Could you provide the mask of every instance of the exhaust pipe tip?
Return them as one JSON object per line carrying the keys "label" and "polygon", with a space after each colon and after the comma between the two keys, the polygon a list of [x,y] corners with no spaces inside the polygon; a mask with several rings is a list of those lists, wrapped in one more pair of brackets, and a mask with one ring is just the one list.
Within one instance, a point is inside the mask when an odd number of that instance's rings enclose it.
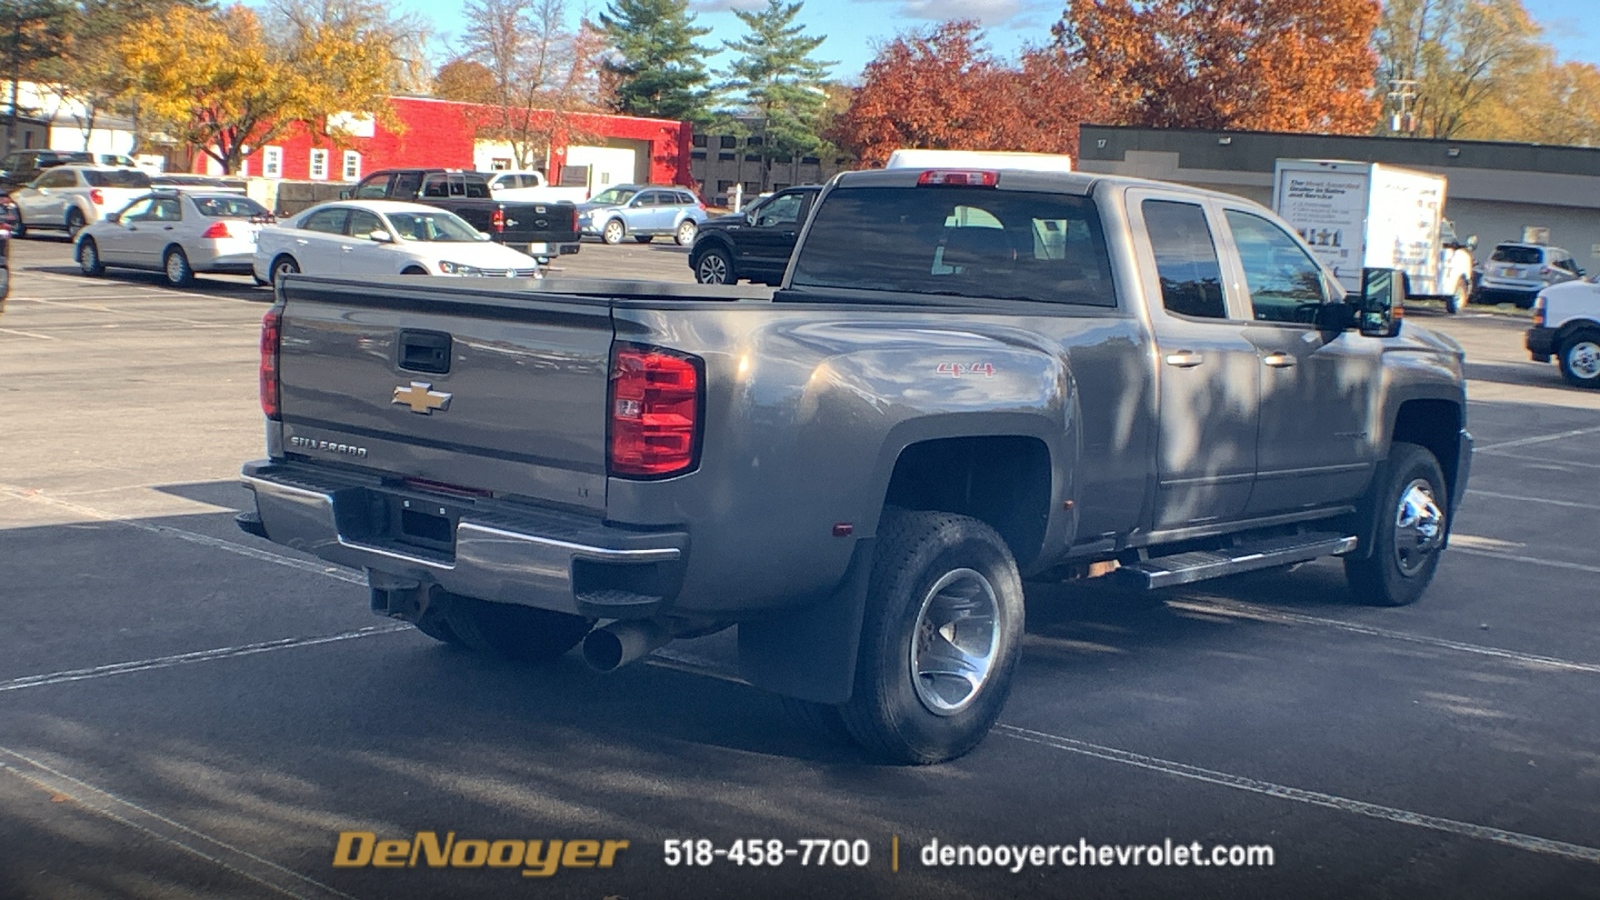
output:
{"label": "exhaust pipe tip", "polygon": [[660,624],[647,621],[618,621],[591,631],[584,641],[582,650],[585,661],[596,671],[611,672],[639,659],[672,640],[670,632]]}

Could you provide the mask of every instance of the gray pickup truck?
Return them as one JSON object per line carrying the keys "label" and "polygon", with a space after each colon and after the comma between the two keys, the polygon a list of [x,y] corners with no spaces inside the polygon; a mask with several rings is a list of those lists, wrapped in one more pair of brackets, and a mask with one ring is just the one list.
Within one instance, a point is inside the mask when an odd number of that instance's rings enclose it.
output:
{"label": "gray pickup truck", "polygon": [[436,639],[526,660],[549,659],[578,645],[597,669],[617,668],[672,640],[735,626],[742,677],[782,695],[799,715],[886,760],[918,764],[955,758],[977,744],[997,719],[1009,691],[1024,629],[1023,580],[1102,576],[1145,590],[1336,554],[1358,599],[1389,606],[1416,601],[1434,575],[1471,463],[1460,347],[1401,318],[1402,280],[1391,270],[1368,270],[1362,294],[1348,298],[1290,229],[1266,209],[1238,197],[1156,182],[1053,172],[905,169],[841,174],[824,189],[779,289],[573,280],[520,281],[286,278],[264,324],[260,370],[268,456],[242,470],[257,507],[239,518],[244,530],[368,573],[373,612],[407,621]]}

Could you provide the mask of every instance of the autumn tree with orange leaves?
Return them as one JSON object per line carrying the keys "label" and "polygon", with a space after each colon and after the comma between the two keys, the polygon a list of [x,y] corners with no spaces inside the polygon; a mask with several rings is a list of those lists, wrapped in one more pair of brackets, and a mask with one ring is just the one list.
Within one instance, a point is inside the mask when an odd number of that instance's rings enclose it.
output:
{"label": "autumn tree with orange leaves", "polygon": [[902,35],[884,47],[865,68],[861,85],[853,90],[848,108],[837,119],[828,137],[867,166],[882,165],[892,151],[899,148],[1005,150],[1077,154],[1077,125],[1098,108],[1078,69],[1058,48],[1044,48],[1026,53],[1019,68],[997,59],[983,47],[978,23],[971,21],[949,21],[927,30]]}
{"label": "autumn tree with orange leaves", "polygon": [[1370,133],[1381,110],[1373,94],[1376,58],[1370,46],[1380,13],[1378,0],[1074,0],[1053,30],[1059,48],[1082,68],[1108,103],[1109,122],[1142,126],[1359,134]]}

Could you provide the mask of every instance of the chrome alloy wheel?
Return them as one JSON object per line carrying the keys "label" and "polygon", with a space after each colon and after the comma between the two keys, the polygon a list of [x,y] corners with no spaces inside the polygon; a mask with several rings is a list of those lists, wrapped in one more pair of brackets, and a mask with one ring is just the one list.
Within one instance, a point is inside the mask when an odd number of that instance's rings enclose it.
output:
{"label": "chrome alloy wheel", "polygon": [[1412,481],[1402,493],[1397,507],[1394,534],[1394,549],[1397,566],[1403,575],[1414,575],[1426,563],[1428,556],[1437,550],[1442,541],[1444,516],[1435,499],[1428,481],[1420,478]]}
{"label": "chrome alloy wheel", "polygon": [[725,284],[729,282],[727,262],[719,253],[707,253],[700,259],[697,273],[699,281],[704,284]]}
{"label": "chrome alloy wheel", "polygon": [[996,652],[1001,640],[996,592],[985,575],[967,567],[948,572],[931,587],[921,604],[909,647],[909,664],[918,700],[931,712],[940,716],[952,716],[967,708],[983,689],[996,662]]}
{"label": "chrome alloy wheel", "polygon": [[1600,345],[1588,340],[1581,340],[1572,344],[1566,351],[1566,361],[1568,370],[1579,379],[1588,380],[1600,378]]}

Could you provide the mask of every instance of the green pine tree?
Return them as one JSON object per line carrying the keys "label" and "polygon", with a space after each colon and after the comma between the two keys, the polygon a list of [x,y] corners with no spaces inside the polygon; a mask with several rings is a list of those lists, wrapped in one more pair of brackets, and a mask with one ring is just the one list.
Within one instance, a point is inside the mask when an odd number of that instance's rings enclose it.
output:
{"label": "green pine tree", "polygon": [[723,74],[726,79],[718,86],[746,114],[760,119],[765,138],[761,152],[769,168],[773,159],[812,154],[827,144],[820,135],[827,96],[823,88],[827,70],[836,63],[810,57],[826,38],[806,36],[804,26],[793,24],[804,2],[783,3],[779,0],[769,0],[765,8],[750,11],[732,10],[749,32],[738,41],[723,41],[726,48],[738,54]]}
{"label": "green pine tree", "polygon": [[616,53],[604,63],[604,71],[613,84],[613,108],[621,114],[705,122],[709,118],[705,109],[710,93],[706,87],[709,78],[701,59],[712,50],[694,43],[695,39],[709,34],[711,29],[695,26],[686,0],[613,0],[598,18]]}

